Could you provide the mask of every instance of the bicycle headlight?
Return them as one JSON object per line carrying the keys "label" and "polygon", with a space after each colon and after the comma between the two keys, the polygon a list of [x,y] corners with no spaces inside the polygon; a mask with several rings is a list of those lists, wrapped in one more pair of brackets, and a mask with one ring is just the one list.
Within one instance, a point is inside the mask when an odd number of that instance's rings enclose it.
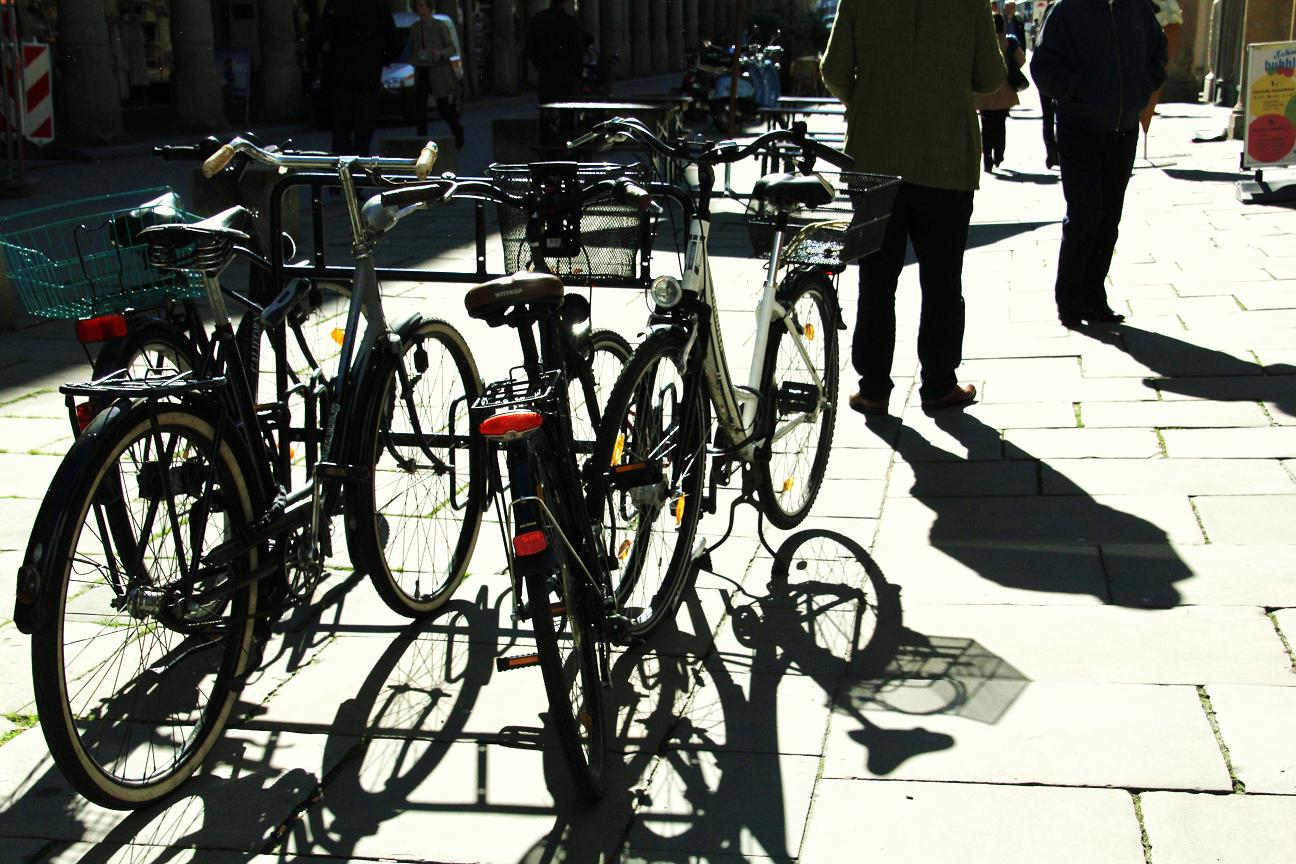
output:
{"label": "bicycle headlight", "polygon": [[679,303],[683,295],[682,285],[677,278],[670,276],[660,276],[653,280],[649,292],[656,306],[663,308],[670,308]]}

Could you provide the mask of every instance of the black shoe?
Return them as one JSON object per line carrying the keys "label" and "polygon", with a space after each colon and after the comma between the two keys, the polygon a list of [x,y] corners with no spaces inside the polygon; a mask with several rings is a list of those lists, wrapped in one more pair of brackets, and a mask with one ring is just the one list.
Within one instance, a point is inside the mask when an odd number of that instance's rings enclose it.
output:
{"label": "black shoe", "polygon": [[984,172],[993,174],[993,168],[991,159],[987,156],[984,160]]}
{"label": "black shoe", "polygon": [[456,150],[462,150],[464,145],[464,130],[460,128],[455,130],[454,131],[454,138]]}
{"label": "black shoe", "polygon": [[1080,315],[1083,319],[1092,324],[1118,324],[1125,321],[1125,316],[1105,307],[1104,308],[1084,311]]}
{"label": "black shoe", "polygon": [[1079,329],[1083,324],[1081,315],[1077,313],[1065,312],[1059,311],[1058,319],[1062,326],[1068,329]]}
{"label": "black shoe", "polygon": [[1047,170],[1058,166],[1058,157],[1054,154],[1048,154],[1045,161]]}

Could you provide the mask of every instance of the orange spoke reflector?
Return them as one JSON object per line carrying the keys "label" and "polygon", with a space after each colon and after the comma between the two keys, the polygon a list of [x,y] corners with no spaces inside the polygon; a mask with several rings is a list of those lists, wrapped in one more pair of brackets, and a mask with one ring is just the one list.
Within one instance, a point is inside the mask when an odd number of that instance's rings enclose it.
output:
{"label": "orange spoke reflector", "polygon": [[614,447],[610,465],[614,467],[618,465],[624,450],[625,437],[624,433],[620,433],[617,437]]}
{"label": "orange spoke reflector", "polygon": [[512,541],[515,554],[520,557],[535,555],[547,549],[547,540],[542,530],[533,530],[515,536]]}
{"label": "orange spoke reflector", "polygon": [[345,331],[340,328],[334,328],[331,332],[331,337],[339,346],[343,345],[345,337]]}
{"label": "orange spoke reflector", "polygon": [[804,326],[804,332],[805,338],[809,341],[813,341],[815,337],[815,328],[813,323],[809,323]]}
{"label": "orange spoke reflector", "polygon": [[618,550],[617,555],[618,560],[624,561],[627,557],[632,545],[630,540],[624,540]]}
{"label": "orange spoke reflector", "polygon": [[533,431],[541,426],[543,422],[543,416],[537,412],[529,411],[515,411],[497,414],[484,420],[480,425],[479,430],[482,435],[489,438],[499,438],[507,441],[515,439]]}
{"label": "orange spoke reflector", "polygon": [[782,491],[786,493],[787,492],[791,491],[794,485],[794,477],[789,477],[785,479],[783,484]]}
{"label": "orange spoke reflector", "polygon": [[685,500],[686,496],[682,495],[676,499],[674,510],[674,514],[677,527],[681,525],[685,511]]}
{"label": "orange spoke reflector", "polygon": [[91,344],[125,336],[127,332],[127,323],[124,314],[111,314],[88,319],[78,320],[75,325],[75,330],[78,341],[82,344]]}
{"label": "orange spoke reflector", "polygon": [[523,668],[538,665],[540,661],[538,654],[530,654],[526,655],[519,655],[503,658],[497,658],[496,663],[497,671],[507,671],[512,669]]}

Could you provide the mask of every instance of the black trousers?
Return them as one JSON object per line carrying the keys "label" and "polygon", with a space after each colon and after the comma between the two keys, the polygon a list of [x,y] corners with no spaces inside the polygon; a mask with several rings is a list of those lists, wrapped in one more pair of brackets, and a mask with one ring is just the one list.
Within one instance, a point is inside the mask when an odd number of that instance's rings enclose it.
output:
{"label": "black trousers", "polygon": [[332,152],[341,155],[370,155],[371,146],[378,115],[380,86],[378,76],[374,76],[373,84],[362,84],[351,75],[340,75],[329,83],[330,105],[332,112]]}
{"label": "black trousers", "polygon": [[1060,316],[1075,316],[1087,311],[1107,309],[1108,305],[1104,284],[1117,240],[1125,193],[1132,169],[1139,131],[1094,131],[1058,125],[1057,134],[1063,191],[1066,203],[1054,296]]}
{"label": "black trousers", "polygon": [[[430,71],[427,67],[415,67],[415,117],[416,135],[423,136],[427,134],[428,126],[427,102],[431,90]],[[457,143],[462,141],[463,131],[458,112],[450,98],[446,97],[436,97],[436,105],[440,115],[454,134]]]}
{"label": "black trousers", "polygon": [[1046,151],[1046,156],[1057,159],[1057,146],[1055,130],[1055,101],[1040,93],[1042,117],[1042,133]]}
{"label": "black trousers", "polygon": [[981,118],[982,146],[984,160],[996,165],[1003,161],[1006,143],[1006,121],[1009,114],[1009,110],[982,110],[980,114]]}
{"label": "black trousers", "polygon": [[964,320],[964,304],[961,292],[961,273],[973,203],[973,192],[938,189],[901,182],[880,250],[860,260],[860,287],[857,316],[852,345],[852,362],[860,378],[860,392],[865,399],[887,400],[893,385],[890,375],[894,352],[896,327],[895,301],[898,279],[905,263],[907,245],[911,243],[918,263],[922,298],[918,343],[921,372],[920,396],[925,399],[942,397],[957,385],[956,370],[961,361]]}

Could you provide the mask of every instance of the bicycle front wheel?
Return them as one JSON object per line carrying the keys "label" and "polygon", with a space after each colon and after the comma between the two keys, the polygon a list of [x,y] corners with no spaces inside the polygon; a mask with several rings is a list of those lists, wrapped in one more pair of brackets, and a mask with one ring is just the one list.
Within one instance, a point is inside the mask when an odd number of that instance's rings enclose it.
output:
{"label": "bicycle front wheel", "polygon": [[756,459],[756,476],[762,511],[777,528],[788,529],[797,526],[808,514],[820,490],[828,462],[835,423],[839,376],[837,324],[839,317],[835,296],[827,276],[815,270],[792,273],[779,297],[787,315],[772,323],[761,393],[769,408],[770,421],[764,453]]}
{"label": "bicycle front wheel", "polygon": [[357,414],[362,418],[355,464],[372,467],[366,482],[350,484],[345,510],[349,543],[357,565],[364,567],[380,596],[392,610],[407,617],[421,617],[439,610],[464,578],[479,531],[484,506],[485,464],[478,444],[469,433],[469,408],[481,391],[475,364],[460,333],[444,321],[430,321],[402,340],[399,355],[382,355],[372,377],[364,378],[369,400]]}
{"label": "bicycle front wheel", "polygon": [[607,476],[592,478],[591,512],[597,514],[603,507],[608,553],[618,563],[616,595],[623,613],[630,619],[630,635],[645,639],[661,622],[673,615],[693,571],[692,548],[701,511],[709,419],[708,404],[700,381],[694,383],[695,398],[690,406],[684,403],[691,373],[681,374],[688,345],[687,333],[671,329],[654,332],[636,349],[611,392],[591,464]]}
{"label": "bicycle front wheel", "polygon": [[571,365],[568,376],[570,415],[576,454],[580,462],[592,453],[611,389],[632,353],[630,345],[623,337],[611,330],[599,329],[590,334],[589,359],[577,358]]}
{"label": "bicycle front wheel", "polygon": [[206,556],[217,544],[245,535],[256,508],[244,471],[246,459],[226,441],[216,441],[215,425],[204,412],[177,405],[140,405],[122,412],[111,411],[90,427],[69,453],[49,490],[55,504],[38,518],[32,543],[49,543],[43,558],[48,587],[40,598],[43,625],[32,636],[33,683],[42,729],[56,763],[74,788],[96,804],[123,809],[145,806],[170,793],[198,766],[225,725],[240,689],[238,682],[252,665],[258,583],[236,581],[257,565],[252,551],[229,564],[208,566]]}

